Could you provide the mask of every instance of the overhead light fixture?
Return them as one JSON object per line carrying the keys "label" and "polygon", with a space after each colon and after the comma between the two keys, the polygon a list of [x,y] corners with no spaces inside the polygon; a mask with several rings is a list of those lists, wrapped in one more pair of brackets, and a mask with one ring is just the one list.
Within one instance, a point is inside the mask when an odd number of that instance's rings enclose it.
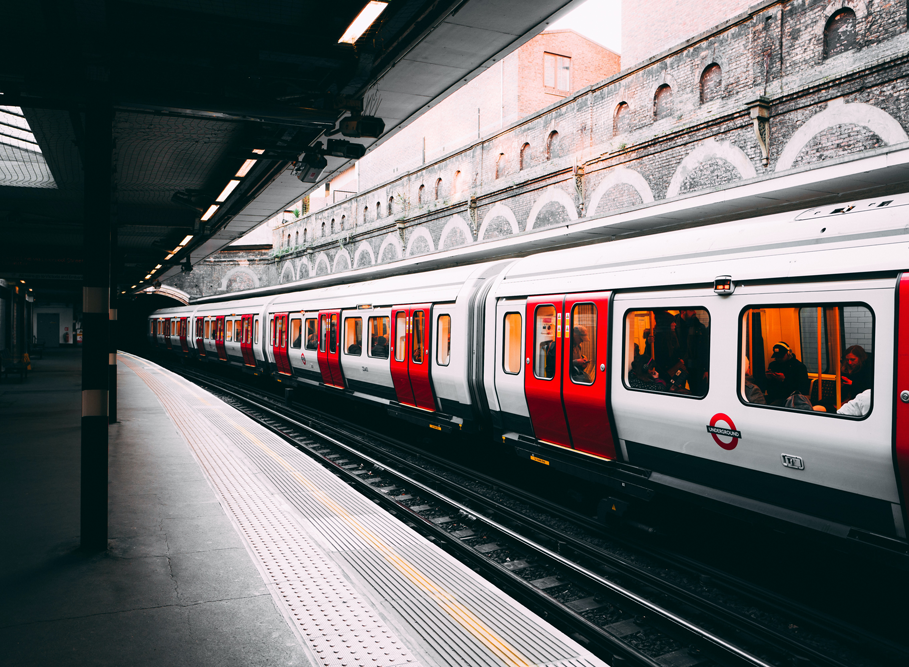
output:
{"label": "overhead light fixture", "polygon": [[210,219],[214,213],[218,210],[219,206],[217,205],[211,205],[204,215],[201,218],[202,221],[206,221]]}
{"label": "overhead light fixture", "polygon": [[257,160],[255,159],[247,159],[243,164],[240,169],[236,174],[236,176],[241,178],[246,176],[253,166],[256,164]]}
{"label": "overhead light fixture", "polygon": [[145,276],[144,280],[147,280],[151,278],[151,274],[149,274]]}
{"label": "overhead light fixture", "polygon": [[389,3],[372,0],[363,9],[350,25],[339,40],[339,43],[355,44],[358,39],[362,36],[384,10]]}
{"label": "overhead light fixture", "polygon": [[230,195],[240,182],[239,180],[233,179],[227,185],[218,197],[216,201],[220,203],[224,202]]}
{"label": "overhead light fixture", "polygon": [[186,245],[193,237],[193,235],[188,235],[181,241],[180,245],[181,247]]}
{"label": "overhead light fixture", "polygon": [[263,149],[253,149],[252,151],[253,153],[261,155],[265,153],[265,150]]}
{"label": "overhead light fixture", "polygon": [[135,289],[137,286],[138,285],[135,285],[131,286],[131,289]]}
{"label": "overhead light fixture", "polygon": [[27,282],[24,280],[20,279],[20,283],[24,284]]}
{"label": "overhead light fixture", "polygon": [[165,261],[170,259],[177,253],[172,252],[165,257]]}
{"label": "overhead light fixture", "polygon": [[162,268],[162,265],[160,264],[156,265],[155,268],[156,270]]}
{"label": "overhead light fixture", "polygon": [[341,134],[348,137],[359,138],[363,137],[368,138],[378,138],[385,132],[385,123],[381,118],[370,116],[351,116],[341,120],[339,126]]}

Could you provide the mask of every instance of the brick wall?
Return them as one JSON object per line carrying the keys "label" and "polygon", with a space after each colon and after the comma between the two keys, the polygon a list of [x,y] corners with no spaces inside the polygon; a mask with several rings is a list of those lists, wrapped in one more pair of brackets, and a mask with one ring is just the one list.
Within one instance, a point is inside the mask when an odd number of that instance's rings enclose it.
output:
{"label": "brick wall", "polygon": [[622,69],[630,68],[699,34],[739,14],[755,4],[754,0],[710,0],[706,2],[692,2],[688,0],[637,0],[633,2],[622,2]]}
{"label": "brick wall", "polygon": [[[303,246],[275,252],[270,265],[260,264],[263,284],[323,275],[513,235],[552,225],[565,225],[588,216],[608,215],[660,200],[728,188],[749,180],[909,146],[909,41],[906,0],[877,7],[849,1],[856,13],[856,42],[851,49],[825,58],[824,29],[828,18],[844,4],[843,0],[793,0],[765,3],[690,44],[636,70],[626,70],[462,147],[364,186],[361,160],[361,191],[356,197],[325,207],[282,227],[275,235],[307,238]],[[762,97],[769,110],[769,145],[761,147],[750,117],[751,104]],[[654,98],[661,85],[671,88],[671,101],[663,118],[655,119]],[[614,113],[621,104],[628,105],[623,125],[615,132]],[[711,70],[707,100],[702,103],[701,76]],[[526,144],[525,160],[522,168],[519,155]]]}

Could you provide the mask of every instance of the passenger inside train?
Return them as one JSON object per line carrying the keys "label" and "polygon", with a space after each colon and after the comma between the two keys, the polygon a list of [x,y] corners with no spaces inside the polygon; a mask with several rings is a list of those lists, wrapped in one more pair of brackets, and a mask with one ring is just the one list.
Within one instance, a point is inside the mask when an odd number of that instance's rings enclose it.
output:
{"label": "passenger inside train", "polygon": [[817,305],[774,307],[757,307],[746,310],[742,315],[741,397],[744,402],[791,409],[856,417],[866,416],[872,408],[873,362],[874,317],[868,306],[852,304],[823,304]]}
{"label": "passenger inside train", "polygon": [[627,366],[627,386],[631,389],[650,391],[666,391],[678,394],[699,397],[706,395],[709,385],[709,313],[701,308],[628,311],[626,316]]}
{"label": "passenger inside train", "polygon": [[368,321],[370,333],[370,347],[369,356],[376,358],[387,359],[389,352],[388,339],[389,317],[370,317]]}

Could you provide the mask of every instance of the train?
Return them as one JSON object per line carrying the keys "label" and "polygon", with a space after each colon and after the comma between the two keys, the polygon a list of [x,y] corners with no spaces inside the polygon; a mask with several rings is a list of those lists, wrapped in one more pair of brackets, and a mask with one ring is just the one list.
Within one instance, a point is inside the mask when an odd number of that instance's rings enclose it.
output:
{"label": "train", "polygon": [[369,401],[386,406],[389,415],[444,432],[482,432],[530,463],[602,485],[606,514],[658,496],[685,497],[723,509],[906,555],[909,465],[909,193],[614,240],[516,258],[355,281],[323,287],[295,284],[279,292],[218,299],[156,311],[148,316],[148,340],[156,349],[209,366],[233,367],[288,386],[308,386],[335,394],[340,401]]}

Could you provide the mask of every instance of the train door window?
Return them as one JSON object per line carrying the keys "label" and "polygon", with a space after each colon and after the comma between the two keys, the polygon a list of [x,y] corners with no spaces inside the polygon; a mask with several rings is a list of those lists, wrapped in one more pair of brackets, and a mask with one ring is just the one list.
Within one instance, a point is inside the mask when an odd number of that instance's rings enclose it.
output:
{"label": "train door window", "polygon": [[211,326],[211,322],[209,318],[205,318],[204,323],[203,338],[207,340],[210,338]]}
{"label": "train door window", "polygon": [[396,314],[395,327],[395,338],[396,342],[395,355],[395,361],[404,361],[406,357],[406,325],[407,319],[406,312],[401,311]]}
{"label": "train door window", "polygon": [[625,319],[624,382],[627,388],[634,390],[670,393],[699,398],[706,396],[709,386],[709,339],[710,317],[707,309],[686,307],[682,309],[632,310],[626,312]]}
{"label": "train door window", "polygon": [[863,417],[871,412],[874,365],[874,316],[870,308],[863,304],[827,303],[773,307],[753,307],[743,311],[741,324],[742,344],[739,373],[741,400],[746,403],[852,417]]}
{"label": "train door window", "polygon": [[437,363],[441,366],[448,366],[450,362],[451,340],[451,316],[447,314],[438,315],[437,322],[437,330],[438,334],[437,349]]}
{"label": "train door window", "polygon": [[595,304],[577,304],[571,309],[570,318],[570,378],[573,383],[589,385],[594,383],[597,369],[596,341],[597,335],[597,310]]}
{"label": "train door window", "polygon": [[269,323],[270,339],[270,345],[275,347],[276,331],[276,323],[277,319],[274,315]]}
{"label": "train door window", "polygon": [[338,315],[334,314],[329,317],[329,329],[330,333],[329,338],[329,352],[334,355],[337,351],[338,335]]}
{"label": "train door window", "polygon": [[522,318],[521,313],[505,313],[504,326],[503,367],[505,372],[509,374],[519,374],[521,369],[522,347]]}
{"label": "train door window", "polygon": [[302,318],[291,318],[290,323],[291,343],[290,347],[293,349],[300,349],[302,344]]}
{"label": "train door window", "polygon": [[327,352],[328,348],[329,328],[329,316],[323,314],[320,319],[321,321],[320,352]]}
{"label": "train door window", "polygon": [[349,317],[344,320],[344,350],[346,354],[359,356],[362,352],[362,318],[358,317]]}
{"label": "train door window", "polygon": [[257,316],[254,320],[254,344],[258,345],[260,338],[259,332],[260,334],[260,324],[259,319]]}
{"label": "train door window", "polygon": [[226,323],[226,340],[230,342],[233,338],[233,321],[227,318]]}
{"label": "train door window", "polygon": [[537,307],[535,311],[534,342],[534,373],[535,377],[548,380],[553,378],[555,373],[556,341],[556,308],[552,305],[543,305]]}
{"label": "train door window", "polygon": [[389,336],[389,317],[370,317],[368,321],[370,338],[369,345],[369,356],[376,358],[387,359],[389,354],[389,346],[388,342]]}
{"label": "train door window", "polygon": [[418,364],[422,364],[424,359],[425,329],[425,314],[423,310],[413,311],[412,320],[412,362]]}
{"label": "train door window", "polygon": [[307,318],[305,321],[306,336],[305,349],[310,350],[318,350],[317,318]]}

